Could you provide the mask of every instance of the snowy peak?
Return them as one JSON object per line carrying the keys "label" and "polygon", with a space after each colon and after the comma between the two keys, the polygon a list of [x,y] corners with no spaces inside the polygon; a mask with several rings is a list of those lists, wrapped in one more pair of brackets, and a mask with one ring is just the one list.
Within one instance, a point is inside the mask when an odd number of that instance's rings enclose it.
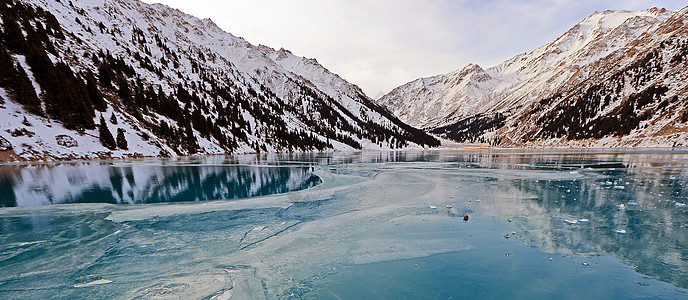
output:
{"label": "snowy peak", "polygon": [[607,11],[593,14],[575,26],[565,34],[564,34],[551,45],[563,52],[574,53],[593,44],[601,41],[602,39],[607,38],[617,43],[621,43],[635,39],[652,25],[659,23],[668,18],[672,13],[662,9],[653,8],[653,9],[636,12],[630,11]]}
{"label": "snowy peak", "polygon": [[285,48],[280,48],[275,54],[274,60],[279,62],[283,60],[287,59],[291,57],[295,57],[290,51],[283,49]]}
{"label": "snowy peak", "polygon": [[[469,64],[469,65],[459,70],[440,76],[433,78],[436,80],[442,80],[441,87],[445,88],[460,87],[464,89],[468,89],[483,90],[491,87],[491,82],[496,79],[491,76],[483,69],[479,65]],[[429,88],[438,88],[434,82],[426,82],[426,86]]]}
{"label": "snowy peak", "polygon": [[[478,65],[474,64],[469,64],[469,65],[459,70],[449,73],[444,77],[448,77],[456,80],[452,83],[457,83],[462,80],[468,82],[475,84],[488,81],[492,79],[490,75],[485,72],[485,70]],[[451,82],[447,82],[444,84],[451,84]]]}
{"label": "snowy peak", "polygon": [[615,28],[631,19],[640,19],[647,17],[651,19],[670,16],[672,13],[663,8],[659,9],[656,7],[649,9],[640,11],[620,10],[609,10],[601,12],[595,12],[577,24],[574,28],[588,29],[582,31],[590,33],[599,32],[604,32]]}
{"label": "snowy peak", "polygon": [[491,105],[493,100],[488,91],[501,82],[494,78],[478,65],[470,64],[468,66],[450,73],[431,77],[418,79],[395,89],[376,101],[391,111],[403,121],[413,126],[424,128],[431,128],[449,123],[454,119],[447,115],[451,112],[457,115],[478,113]]}
{"label": "snowy peak", "polygon": [[529,79],[542,73],[546,69],[553,69],[559,66],[579,66],[586,65],[624,47],[654,25],[660,23],[673,14],[665,10],[651,9],[638,12],[626,11],[608,11],[595,13],[583,20],[553,42],[510,59],[494,69],[506,75],[510,74],[529,73],[524,77]]}

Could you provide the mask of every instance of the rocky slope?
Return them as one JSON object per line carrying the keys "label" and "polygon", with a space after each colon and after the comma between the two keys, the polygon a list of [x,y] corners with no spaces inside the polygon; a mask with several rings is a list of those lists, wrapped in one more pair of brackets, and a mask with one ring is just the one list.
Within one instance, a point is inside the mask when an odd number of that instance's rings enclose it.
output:
{"label": "rocky slope", "polygon": [[163,5],[149,5],[136,0],[1,0],[0,7],[2,21],[0,47],[0,144],[9,149],[1,152],[3,160],[43,160],[73,158],[144,156],[326,150],[383,149],[439,145],[438,140],[403,123],[373,102],[357,87],[329,71],[314,60],[296,56],[285,50],[253,45],[220,29],[212,21],[199,19]]}
{"label": "rocky slope", "polygon": [[640,12],[620,11],[607,11],[591,15],[553,42],[508,60],[497,66],[484,70],[474,64],[453,73],[417,80],[397,88],[377,101],[403,120],[437,134],[462,142],[514,147],[531,146],[587,146],[604,147],[631,146],[686,146],[688,136],[685,122],[688,118],[686,92],[686,54],[688,7],[676,13],[654,8]]}

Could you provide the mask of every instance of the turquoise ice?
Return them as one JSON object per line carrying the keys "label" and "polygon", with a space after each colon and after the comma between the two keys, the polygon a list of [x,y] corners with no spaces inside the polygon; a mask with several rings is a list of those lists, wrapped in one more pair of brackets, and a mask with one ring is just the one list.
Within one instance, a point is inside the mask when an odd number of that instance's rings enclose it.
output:
{"label": "turquoise ice", "polygon": [[[171,298],[256,299],[437,299],[479,298],[483,299],[688,298],[688,208],[675,204],[687,202],[688,153],[656,150],[642,152],[494,152],[424,151],[377,153],[338,153],[90,163],[0,167],[0,191],[35,197],[30,201],[15,195],[16,206],[0,208],[0,299],[56,298],[167,299]],[[153,191],[167,191],[169,202],[143,201]],[[100,172],[124,174],[122,187],[113,188],[114,176],[99,177]],[[53,206],[38,198],[52,192]],[[132,197],[102,196],[120,190]],[[26,182],[29,175],[44,182]],[[58,182],[69,185],[69,189],[52,185]],[[244,192],[232,195],[234,187]]]}

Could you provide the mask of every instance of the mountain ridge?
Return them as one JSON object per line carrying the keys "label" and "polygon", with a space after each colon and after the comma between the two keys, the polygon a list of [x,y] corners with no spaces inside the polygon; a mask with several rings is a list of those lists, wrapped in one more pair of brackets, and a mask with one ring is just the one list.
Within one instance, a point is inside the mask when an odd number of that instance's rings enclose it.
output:
{"label": "mountain ridge", "polygon": [[[406,103],[407,107],[412,106],[411,102],[418,101],[427,106],[427,98],[421,99],[416,98],[412,100],[395,95],[401,89],[407,89],[419,79],[396,88],[376,101],[392,111],[404,121],[414,126],[425,128],[438,127],[474,113],[482,113],[490,104],[481,106],[474,112],[470,112],[471,106],[467,110],[459,106],[466,102],[473,102],[466,105],[472,105],[485,102],[470,96],[472,91],[478,97],[485,97],[491,100],[497,99],[501,102],[507,102],[502,107],[510,105],[528,94],[518,90],[515,96],[508,96],[502,95],[522,88],[530,83],[531,90],[540,90],[532,88],[532,84],[541,85],[552,79],[557,74],[547,74],[542,71],[519,75],[530,68],[553,69],[555,63],[564,64],[564,59],[575,60],[581,57],[577,52],[587,50],[573,42],[583,40],[582,45],[587,45],[598,40],[593,46],[603,48],[608,45],[601,39],[610,35],[618,39],[632,40],[638,32],[659,21],[651,21],[647,18],[666,18],[670,13],[665,10],[654,8],[638,12],[624,11],[615,11],[595,12],[573,27],[554,41],[529,51],[517,55],[493,67],[483,70],[488,76],[499,81],[488,88],[467,90],[456,89],[456,85],[450,85],[445,89],[440,89],[440,94],[432,96],[431,107],[439,98],[446,102],[451,102],[455,105],[443,110],[444,114],[434,117],[434,121],[411,120],[409,116],[424,115],[420,104],[414,106],[416,111],[406,110],[402,112],[391,103]],[[441,77],[445,82],[457,81],[465,78],[457,78],[469,75],[458,72],[474,65],[470,63],[468,66],[449,73],[434,76],[429,78]],[[625,23],[641,25],[634,22],[645,22],[640,30],[620,32],[612,32]],[[613,19],[611,23],[619,22],[619,18],[611,18],[620,15],[629,15],[635,18],[626,17],[621,24],[607,28],[602,28],[604,19]],[[599,52],[598,57],[622,48],[625,44],[611,46],[609,50]],[[590,27],[598,37],[589,42],[591,33],[585,27]],[[579,46],[572,49],[560,49],[565,46]],[[566,71],[573,75],[576,70],[560,70],[559,72]],[[460,111],[460,116],[449,115],[455,111]]]}
{"label": "mountain ridge", "polygon": [[[420,79],[399,87],[376,101],[391,110],[402,120],[441,136],[462,142],[514,147],[569,147],[675,146],[685,145],[686,134],[682,124],[673,135],[673,140],[655,137],[655,122],[663,123],[678,116],[650,112],[636,100],[644,93],[653,93],[650,81],[658,84],[671,76],[682,73],[682,55],[668,48],[656,49],[660,43],[682,44],[681,38],[687,38],[684,19],[688,8],[675,12],[655,8],[638,12],[622,11],[597,12],[583,20],[553,42],[516,56],[484,72],[497,82],[490,88],[480,89],[453,84],[434,88],[436,93],[414,98],[408,96],[421,94],[422,89],[414,86]],[[632,129],[620,131],[602,131],[603,135],[581,132],[571,133],[569,129],[580,127],[596,119],[611,123],[620,123],[610,119],[614,113],[616,118],[626,117],[634,120]],[[681,79],[660,83],[668,91],[655,95],[646,105],[656,105],[677,95],[676,102],[661,105],[681,112],[684,108]],[[576,114],[548,102],[548,99],[577,98],[569,109],[594,111],[596,115],[584,120],[573,118],[567,121],[583,123],[565,124],[556,119],[562,116],[551,113],[543,117],[550,110],[563,110],[570,114]],[[601,102],[586,96],[592,83],[602,86],[615,75],[619,82],[641,82],[615,88],[614,92],[594,91],[595,95],[612,97]],[[438,116],[428,112],[425,108],[435,106],[440,100],[453,106]],[[447,82],[465,80],[470,74],[451,77],[455,72],[433,77]],[[634,68],[651,62],[666,70],[672,69],[674,73],[652,72],[652,66],[645,69]],[[622,112],[614,110],[631,102],[638,104],[631,112]],[[411,119],[410,116],[422,116],[431,115],[434,119]],[[557,134],[551,136],[552,124],[558,124]],[[602,125],[588,124],[588,132]],[[487,105],[480,106],[486,98],[491,100]],[[656,57],[646,57],[650,53],[655,53]],[[558,134],[567,131],[566,138]],[[537,116],[537,121],[530,120]]]}
{"label": "mountain ridge", "polygon": [[[15,75],[32,82],[39,105],[33,103],[33,114],[14,91],[10,80],[0,87],[0,114],[7,116],[1,124],[0,137],[13,147],[14,159],[29,160],[141,156],[175,156],[179,155],[298,151],[415,148],[438,145],[438,141],[425,133],[401,122],[375,104],[359,88],[326,69],[314,59],[299,57],[284,49],[277,50],[263,45],[256,46],[219,28],[211,19],[200,19],[162,4],[146,4],[137,0],[93,1],[3,0],[1,4],[3,21],[2,50],[10,57],[4,62],[16,75],[21,73],[16,65],[20,64],[26,76]],[[85,105],[83,109],[62,112],[52,102],[59,91],[56,80],[34,76],[33,69],[44,69],[52,73],[57,66],[63,69],[60,74],[72,74],[68,83],[78,90],[88,82],[89,96],[66,95]],[[108,146],[98,140],[109,135],[110,126],[121,132],[128,148]],[[58,143],[58,137],[69,136],[71,148]],[[67,113],[79,113],[79,121],[72,122]],[[99,121],[101,115],[110,122]]]}

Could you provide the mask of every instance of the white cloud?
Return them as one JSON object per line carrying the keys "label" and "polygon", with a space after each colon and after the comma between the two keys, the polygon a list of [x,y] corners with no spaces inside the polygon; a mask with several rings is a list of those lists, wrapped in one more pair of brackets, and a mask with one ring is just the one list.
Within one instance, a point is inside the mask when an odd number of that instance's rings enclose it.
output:
{"label": "white cloud", "polygon": [[373,96],[420,77],[449,72],[471,63],[477,63],[485,67],[493,66],[510,57],[552,41],[578,22],[595,11],[614,9],[642,10],[655,6],[678,10],[686,4],[681,0],[577,0],[527,0],[523,1],[503,0],[430,0],[426,1],[408,0],[379,0],[375,1],[357,0],[254,0],[250,1],[232,0],[146,0],[146,2],[161,2],[202,18],[210,17],[223,29],[252,43],[288,49],[297,55],[317,58],[327,68],[361,87],[368,95]]}

